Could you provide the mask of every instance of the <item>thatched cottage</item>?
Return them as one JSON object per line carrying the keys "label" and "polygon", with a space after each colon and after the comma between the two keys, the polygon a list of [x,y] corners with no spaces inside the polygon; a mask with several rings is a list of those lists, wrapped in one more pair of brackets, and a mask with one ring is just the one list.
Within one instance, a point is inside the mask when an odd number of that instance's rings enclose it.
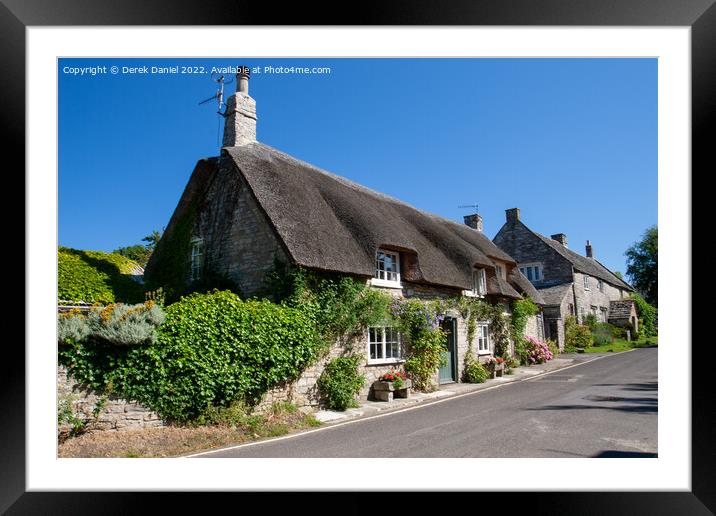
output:
{"label": "thatched cottage", "polygon": [[567,316],[575,316],[581,324],[590,313],[599,321],[638,330],[638,318],[635,303],[629,298],[634,289],[593,257],[593,249],[590,241],[586,242],[585,257],[567,248],[567,236],[562,233],[554,234],[549,238],[530,229],[521,220],[519,207],[506,210],[506,221],[493,239],[494,244],[517,260],[519,269],[540,292],[544,303],[544,320],[546,336],[558,342],[561,350],[564,346],[564,322]]}
{"label": "thatched cottage", "polygon": [[[542,296],[519,271],[515,260],[483,234],[480,215],[467,216],[463,225],[419,209],[296,159],[256,140],[256,103],[248,94],[248,74],[237,75],[237,91],[227,101],[223,147],[219,156],[199,160],[173,215],[147,267],[146,276],[160,275],[179,263],[179,270],[190,282],[230,280],[246,297],[261,292],[277,260],[315,270],[347,274],[398,296],[429,298],[469,295],[482,297],[493,303],[501,303],[508,313],[511,301],[527,295],[540,304]],[[402,363],[404,351],[398,335],[389,328],[370,328],[365,335],[365,363],[363,368],[368,380],[362,396],[366,396],[372,380]],[[467,346],[465,324],[456,316],[448,316],[444,323],[450,335],[446,344],[449,361],[436,378],[441,383],[458,382]],[[316,404],[315,380],[324,364],[318,364],[287,388],[296,403]],[[494,349],[487,321],[479,324],[475,349],[482,355],[492,354]],[[530,321],[529,332],[543,339],[541,314]]]}

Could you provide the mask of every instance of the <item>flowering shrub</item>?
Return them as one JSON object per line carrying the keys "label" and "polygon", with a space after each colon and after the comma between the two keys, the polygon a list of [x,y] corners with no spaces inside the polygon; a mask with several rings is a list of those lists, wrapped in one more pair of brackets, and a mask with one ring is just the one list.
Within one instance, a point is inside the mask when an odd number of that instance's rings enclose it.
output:
{"label": "flowering shrub", "polygon": [[384,374],[378,379],[381,381],[392,382],[397,390],[398,389],[402,388],[404,382],[407,378],[406,373],[399,371],[391,371]]}
{"label": "flowering shrub", "polygon": [[544,363],[554,357],[547,343],[540,341],[530,336],[525,336],[525,352],[526,352],[529,364],[535,364]]}

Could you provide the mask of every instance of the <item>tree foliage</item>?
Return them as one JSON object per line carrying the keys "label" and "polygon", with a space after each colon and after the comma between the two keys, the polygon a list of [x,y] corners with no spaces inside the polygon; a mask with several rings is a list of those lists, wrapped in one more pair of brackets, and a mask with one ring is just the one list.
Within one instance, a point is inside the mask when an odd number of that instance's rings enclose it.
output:
{"label": "tree foliage", "polygon": [[658,306],[658,235],[657,225],[655,225],[646,230],[641,240],[633,244],[625,253],[627,260],[627,274],[631,283],[642,295],[648,303],[654,306]]}
{"label": "tree foliage", "polygon": [[141,240],[147,244],[138,244],[119,248],[114,251],[116,253],[131,259],[137,262],[143,267],[145,267],[162,234],[158,230],[153,230],[151,234],[146,236]]}

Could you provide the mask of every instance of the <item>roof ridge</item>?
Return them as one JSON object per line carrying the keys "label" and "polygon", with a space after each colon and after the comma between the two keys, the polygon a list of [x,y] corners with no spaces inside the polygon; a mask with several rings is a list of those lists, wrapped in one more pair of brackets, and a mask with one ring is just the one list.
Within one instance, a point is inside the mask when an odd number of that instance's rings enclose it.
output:
{"label": "roof ridge", "polygon": [[[463,228],[463,224],[443,216],[416,207],[402,200],[379,191],[370,188],[344,177],[316,166],[306,161],[302,160],[264,143],[256,141],[247,145],[250,146],[260,146],[268,149],[290,162],[296,163],[311,169],[316,172],[327,176],[338,181],[347,186],[376,197],[383,200],[387,200],[414,210],[424,215],[450,223],[460,228]],[[487,236],[480,232],[476,232],[483,236],[485,240],[500,250]]]}

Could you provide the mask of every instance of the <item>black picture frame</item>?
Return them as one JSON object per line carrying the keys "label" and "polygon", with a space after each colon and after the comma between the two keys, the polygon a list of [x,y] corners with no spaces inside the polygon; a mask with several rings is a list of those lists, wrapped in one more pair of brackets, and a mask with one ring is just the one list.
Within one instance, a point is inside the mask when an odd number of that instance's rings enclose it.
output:
{"label": "black picture frame", "polygon": [[[269,2],[160,0],[82,1],[43,2],[35,0],[1,0],[0,5],[0,111],[2,138],[7,157],[18,159],[13,170],[24,170],[25,99],[25,29],[29,26],[96,25],[385,25],[684,26],[691,26],[692,60],[692,179],[714,169],[708,127],[712,127],[716,104],[716,8],[713,0],[541,0],[462,0],[449,3],[411,0],[388,2],[363,2],[350,9],[336,3],[334,11],[304,2],[275,5]],[[713,514],[716,509],[716,447],[712,387],[707,384],[710,362],[703,358],[692,361],[692,491],[683,492],[478,493],[482,509],[499,498],[510,509],[528,508],[532,514]],[[25,356],[16,342],[6,342],[6,366],[0,376],[4,423],[0,428],[0,510],[9,514],[116,514],[148,512],[149,498],[178,501],[185,510],[193,508],[187,493],[159,493],[155,495],[130,493],[25,492]],[[366,501],[362,493],[346,493],[341,496],[341,512],[357,512]],[[408,512],[413,505],[426,507],[421,494],[400,498],[401,512]],[[293,493],[292,500],[300,506],[303,497]],[[690,334],[683,344],[691,345]],[[214,509],[220,510],[219,499]]]}

